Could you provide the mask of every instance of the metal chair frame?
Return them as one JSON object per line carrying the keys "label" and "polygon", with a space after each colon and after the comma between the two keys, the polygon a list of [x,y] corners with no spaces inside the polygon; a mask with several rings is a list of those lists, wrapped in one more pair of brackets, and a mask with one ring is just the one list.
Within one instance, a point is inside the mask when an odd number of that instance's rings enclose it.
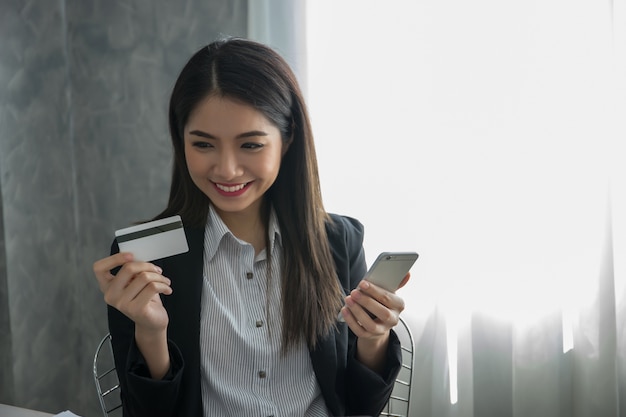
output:
{"label": "metal chair frame", "polygon": [[[100,365],[102,351],[106,344],[111,359],[113,359],[113,353],[110,334],[106,334],[100,342],[95,353],[93,363],[93,374],[99,401],[104,417],[108,417],[115,411],[122,407],[120,395],[120,387],[114,363],[109,367],[108,365],[102,372],[98,368],[99,363]],[[103,379],[110,375],[110,377],[107,381],[111,380],[116,381],[105,388],[102,387]],[[111,398],[112,405],[110,407],[107,399]],[[116,399],[114,395],[115,393],[118,395]]]}
{"label": "metal chair frame", "polygon": [[[398,325],[393,329],[397,332],[401,342],[402,356],[402,369],[395,382],[393,391],[389,400],[379,417],[407,417],[409,412],[411,383],[412,379],[414,344],[413,336],[406,322],[400,317]],[[119,395],[120,387],[119,382],[114,364],[100,372],[98,368],[102,351],[106,344],[111,358],[113,358],[113,354],[110,334],[106,334],[100,342],[95,353],[93,363],[93,374],[99,401],[104,417],[108,417],[115,411],[121,408],[122,404]],[[114,376],[116,381],[110,387],[102,389],[102,380],[109,375]],[[113,405],[109,407],[106,400],[110,395],[118,393],[118,398],[113,401]],[[406,391],[405,395],[397,392],[399,391]],[[397,412],[397,408],[402,408],[401,412]]]}
{"label": "metal chair frame", "polygon": [[396,331],[401,342],[402,356],[402,369],[395,382],[393,391],[389,400],[379,417],[408,417],[410,410],[410,395],[412,378],[414,346],[414,342],[412,334],[406,322],[400,317],[398,325],[393,329]]}

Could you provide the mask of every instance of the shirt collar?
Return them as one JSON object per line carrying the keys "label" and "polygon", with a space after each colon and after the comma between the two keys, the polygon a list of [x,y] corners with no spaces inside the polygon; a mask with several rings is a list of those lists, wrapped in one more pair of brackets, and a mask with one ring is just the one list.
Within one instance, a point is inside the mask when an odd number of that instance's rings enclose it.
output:
{"label": "shirt collar", "polygon": [[[239,241],[239,239],[235,236],[232,233],[215,210],[212,204],[209,205],[209,211],[205,231],[205,253],[207,257],[207,261],[213,259],[224,236],[228,235],[234,239]],[[272,253],[276,250],[276,245],[282,245],[282,240],[279,226],[275,211],[272,207],[270,214],[268,230],[269,236],[269,242]]]}

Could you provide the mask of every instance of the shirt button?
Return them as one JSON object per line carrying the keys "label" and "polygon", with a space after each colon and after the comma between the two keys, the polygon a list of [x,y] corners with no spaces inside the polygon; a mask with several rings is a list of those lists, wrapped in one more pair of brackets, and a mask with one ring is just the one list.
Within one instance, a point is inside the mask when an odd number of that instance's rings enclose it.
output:
{"label": "shirt button", "polygon": [[258,375],[260,376],[258,377],[263,379],[266,378],[266,372],[264,371],[259,371]]}
{"label": "shirt button", "polygon": [[261,320],[257,320],[256,323],[255,322],[257,328],[258,328],[263,326],[263,321]]}
{"label": "shirt button", "polygon": [[253,274],[252,272],[248,272],[246,275],[246,278],[250,280],[251,279],[253,278]]}

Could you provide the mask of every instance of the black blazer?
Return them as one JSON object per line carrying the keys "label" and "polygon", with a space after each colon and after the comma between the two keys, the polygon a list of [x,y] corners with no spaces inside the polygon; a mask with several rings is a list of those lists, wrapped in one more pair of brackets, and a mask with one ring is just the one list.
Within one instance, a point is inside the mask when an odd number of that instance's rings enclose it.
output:
{"label": "black blazer", "polygon": [[[163,274],[172,280],[173,295],[161,297],[169,316],[168,339],[172,366],[163,381],[151,379],[145,362],[134,341],[134,323],[115,308],[108,306],[108,318],[116,365],[121,387],[124,417],[155,416],[202,416],[199,338],[201,293],[203,275],[204,229],[185,228],[190,252],[154,262],[163,269]],[[332,331],[310,354],[314,371],[327,406],[334,416],[361,415],[378,416],[388,399],[401,366],[401,352],[398,338],[392,330],[387,356],[386,368],[381,376],[361,364],[355,359],[356,337],[345,323],[338,323],[337,331]],[[357,220],[342,216],[332,215],[333,223],[326,226],[339,280],[346,293],[355,288],[365,273],[366,267],[363,246],[363,227]],[[114,241],[112,252],[119,251]]]}

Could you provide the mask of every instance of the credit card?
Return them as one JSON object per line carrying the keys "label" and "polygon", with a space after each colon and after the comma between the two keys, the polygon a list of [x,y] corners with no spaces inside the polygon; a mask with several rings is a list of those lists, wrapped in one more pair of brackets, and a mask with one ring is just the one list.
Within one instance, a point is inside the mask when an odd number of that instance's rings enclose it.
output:
{"label": "credit card", "polygon": [[118,230],[114,233],[119,246],[120,252],[132,252],[136,260],[148,262],[187,252],[189,250],[187,241],[180,216],[174,216],[137,225]]}

